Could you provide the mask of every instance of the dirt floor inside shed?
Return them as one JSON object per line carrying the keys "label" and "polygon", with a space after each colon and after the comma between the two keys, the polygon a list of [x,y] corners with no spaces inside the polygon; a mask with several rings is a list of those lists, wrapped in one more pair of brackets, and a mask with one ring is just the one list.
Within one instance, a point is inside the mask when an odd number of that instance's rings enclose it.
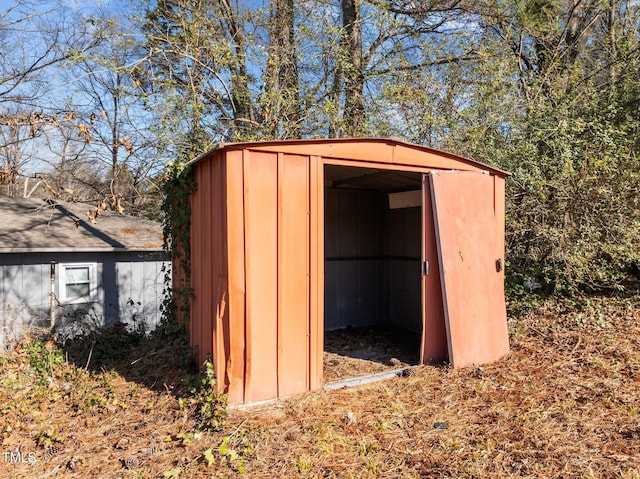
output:
{"label": "dirt floor inside shed", "polygon": [[325,332],[323,378],[325,384],[346,379],[412,366],[419,365],[421,338],[419,334],[385,324],[378,324],[372,326],[331,331]]}

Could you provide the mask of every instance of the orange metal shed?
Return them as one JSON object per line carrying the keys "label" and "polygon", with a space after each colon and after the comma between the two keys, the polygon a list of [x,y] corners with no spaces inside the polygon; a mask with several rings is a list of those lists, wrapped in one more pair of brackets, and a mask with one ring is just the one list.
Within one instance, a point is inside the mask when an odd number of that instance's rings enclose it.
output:
{"label": "orange metal shed", "polygon": [[[191,198],[192,284],[195,295],[191,305],[190,338],[201,362],[211,355],[221,391],[227,391],[230,403],[247,403],[305,392],[322,386],[325,303],[335,312],[334,320],[346,325],[344,317],[379,314],[366,305],[388,288],[400,291],[384,305],[402,321],[417,320],[422,333],[421,363],[449,361],[455,368],[497,360],[509,351],[504,294],[504,179],[509,173],[459,156],[392,139],[324,139],[224,144],[192,161],[197,190]],[[381,199],[406,190],[418,198],[418,208],[392,212]],[[371,295],[362,294],[374,275],[378,285]],[[419,296],[408,294],[401,284],[406,281]],[[378,260],[380,248],[386,248],[386,264]],[[401,255],[408,246],[416,252],[413,257]],[[332,270],[330,284],[325,278],[326,267]],[[405,240],[418,229],[417,240]],[[329,249],[336,255],[334,265],[329,258]],[[388,214],[389,221],[378,218]]]}

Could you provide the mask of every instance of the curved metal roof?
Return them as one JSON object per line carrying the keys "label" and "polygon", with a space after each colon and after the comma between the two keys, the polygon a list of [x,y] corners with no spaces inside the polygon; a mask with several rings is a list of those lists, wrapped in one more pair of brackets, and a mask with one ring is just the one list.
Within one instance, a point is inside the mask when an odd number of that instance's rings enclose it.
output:
{"label": "curved metal roof", "polygon": [[314,155],[330,158],[361,161],[372,161],[382,163],[410,166],[419,166],[428,167],[429,163],[438,160],[434,164],[441,164],[443,159],[447,165],[457,165],[462,169],[483,170],[502,177],[511,176],[510,172],[495,167],[481,162],[458,155],[433,148],[408,142],[395,137],[389,138],[350,138],[316,139],[267,140],[251,142],[222,143],[194,159],[189,163],[194,164],[209,156],[213,152],[223,150],[243,150],[276,151],[284,153]]}

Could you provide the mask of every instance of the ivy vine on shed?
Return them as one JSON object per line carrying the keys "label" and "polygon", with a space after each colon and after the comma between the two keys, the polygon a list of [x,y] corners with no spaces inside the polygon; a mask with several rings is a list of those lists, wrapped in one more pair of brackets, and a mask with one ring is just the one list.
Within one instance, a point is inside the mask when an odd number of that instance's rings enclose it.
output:
{"label": "ivy vine on shed", "polygon": [[185,324],[189,322],[190,308],[190,303],[193,296],[193,289],[191,285],[191,259],[190,220],[191,210],[189,197],[196,190],[197,185],[191,174],[191,169],[187,162],[170,162],[167,166],[164,187],[165,196],[162,204],[163,220],[163,245],[166,250],[171,251],[172,268],[179,268],[174,272],[167,271],[165,275],[165,283],[163,309],[163,320],[168,321],[176,321],[176,311],[180,311],[182,320]]}

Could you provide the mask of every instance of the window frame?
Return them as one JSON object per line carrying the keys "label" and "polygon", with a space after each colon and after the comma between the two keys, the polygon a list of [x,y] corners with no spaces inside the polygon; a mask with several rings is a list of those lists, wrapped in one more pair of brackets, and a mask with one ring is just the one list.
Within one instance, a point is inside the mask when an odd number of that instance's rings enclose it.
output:
{"label": "window frame", "polygon": [[[83,304],[97,302],[97,263],[82,262],[82,263],[59,263],[58,299],[60,303],[69,304]],[[67,283],[66,278],[67,269],[72,269],[74,268],[88,268],[88,272],[89,294],[84,296],[67,296],[67,286],[73,283]]]}

